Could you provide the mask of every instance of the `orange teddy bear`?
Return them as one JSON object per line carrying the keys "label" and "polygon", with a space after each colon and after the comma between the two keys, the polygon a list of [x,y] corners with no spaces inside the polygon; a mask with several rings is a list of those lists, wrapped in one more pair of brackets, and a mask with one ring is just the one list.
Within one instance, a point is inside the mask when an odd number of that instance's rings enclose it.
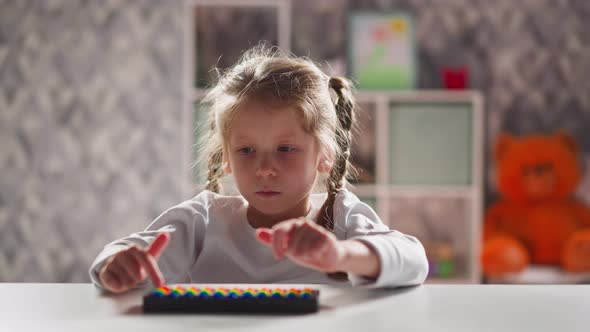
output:
{"label": "orange teddy bear", "polygon": [[570,272],[579,272],[590,271],[590,209],[574,198],[573,193],[580,180],[581,172],[578,162],[577,146],[571,137],[562,132],[547,136],[541,135],[518,138],[505,134],[500,137],[496,146],[496,160],[498,167],[498,188],[503,198],[488,208],[486,213],[484,227],[484,240],[482,254],[482,270],[486,276],[495,276],[524,270],[530,263],[544,265],[557,265]]}

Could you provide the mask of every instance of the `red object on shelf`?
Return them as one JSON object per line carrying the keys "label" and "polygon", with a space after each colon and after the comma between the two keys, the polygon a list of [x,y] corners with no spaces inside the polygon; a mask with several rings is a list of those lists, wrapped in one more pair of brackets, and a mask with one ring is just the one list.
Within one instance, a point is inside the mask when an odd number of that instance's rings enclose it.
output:
{"label": "red object on shelf", "polygon": [[465,67],[443,67],[442,72],[443,80],[445,89],[460,90],[467,89],[469,77],[469,70]]}

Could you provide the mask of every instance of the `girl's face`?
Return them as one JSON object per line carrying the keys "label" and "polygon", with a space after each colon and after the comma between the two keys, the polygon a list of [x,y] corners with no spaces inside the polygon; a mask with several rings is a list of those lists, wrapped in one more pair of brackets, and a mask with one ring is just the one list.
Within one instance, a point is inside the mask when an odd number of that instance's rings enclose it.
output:
{"label": "girl's face", "polygon": [[318,171],[327,171],[325,162],[320,157],[319,148],[315,138],[303,130],[294,107],[285,105],[248,101],[238,111],[232,121],[224,153],[224,170],[228,173],[233,173],[239,191],[249,203],[250,215],[266,221],[277,222],[306,215],[310,207],[309,196],[312,191]]}

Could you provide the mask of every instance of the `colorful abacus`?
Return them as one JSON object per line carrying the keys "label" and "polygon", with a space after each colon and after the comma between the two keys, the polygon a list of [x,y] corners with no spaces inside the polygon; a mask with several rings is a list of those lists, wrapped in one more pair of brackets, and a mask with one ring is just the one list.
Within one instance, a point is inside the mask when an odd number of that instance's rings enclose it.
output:
{"label": "colorful abacus", "polygon": [[301,313],[316,312],[318,308],[318,301],[319,291],[309,288],[237,288],[184,286],[176,285],[174,286],[163,286],[154,290],[143,298],[143,304],[144,312],[264,312]]}

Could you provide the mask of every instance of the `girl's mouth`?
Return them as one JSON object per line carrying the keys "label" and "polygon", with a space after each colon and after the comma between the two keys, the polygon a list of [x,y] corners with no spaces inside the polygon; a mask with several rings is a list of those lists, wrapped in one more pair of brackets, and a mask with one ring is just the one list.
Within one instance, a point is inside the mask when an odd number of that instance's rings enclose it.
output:
{"label": "girl's mouth", "polygon": [[280,194],[280,192],[272,191],[268,190],[264,190],[262,191],[257,191],[256,194],[261,197],[265,198],[269,198],[274,197]]}

